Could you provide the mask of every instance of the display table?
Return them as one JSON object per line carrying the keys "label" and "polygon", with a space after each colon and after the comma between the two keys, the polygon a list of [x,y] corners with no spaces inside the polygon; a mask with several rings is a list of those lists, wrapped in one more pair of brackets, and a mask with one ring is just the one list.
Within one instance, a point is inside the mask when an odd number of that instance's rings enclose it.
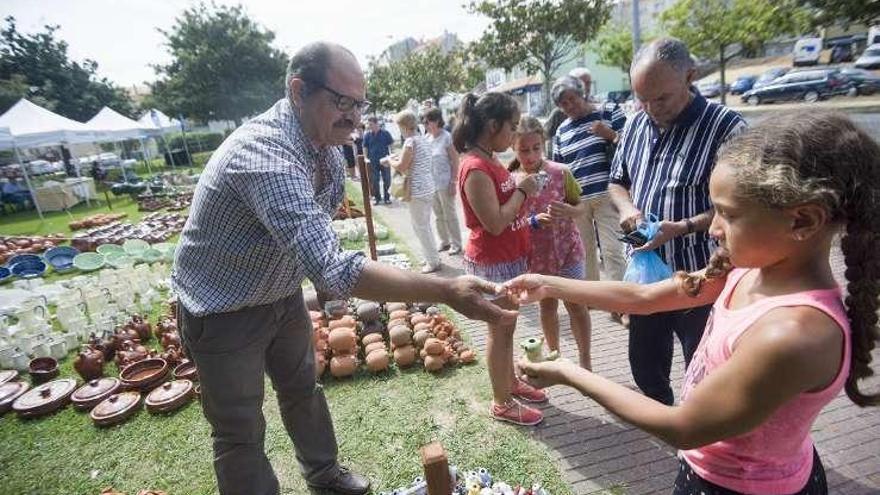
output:
{"label": "display table", "polygon": [[83,177],[66,179],[63,183],[51,181],[34,190],[34,197],[43,211],[57,211],[66,209],[88,199],[96,199],[96,192],[94,180],[90,178]]}

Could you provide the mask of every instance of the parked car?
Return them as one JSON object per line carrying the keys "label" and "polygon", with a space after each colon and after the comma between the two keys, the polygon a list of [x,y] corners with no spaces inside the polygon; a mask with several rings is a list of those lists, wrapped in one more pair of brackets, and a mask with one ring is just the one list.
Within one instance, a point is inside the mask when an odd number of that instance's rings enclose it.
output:
{"label": "parked car", "polygon": [[862,95],[869,95],[880,91],[880,76],[864,69],[852,68],[847,67],[840,70],[841,75],[853,83],[857,94]]}
{"label": "parked car", "polygon": [[880,68],[880,42],[869,46],[855,62],[854,65],[856,68],[867,69],[875,69]]}
{"label": "parked car", "polygon": [[738,77],[730,87],[730,92],[735,95],[742,94],[751,89],[759,77],[752,75],[747,75]]}
{"label": "parked car", "polygon": [[797,40],[793,50],[793,66],[815,65],[818,64],[822,49],[823,43],[822,38],[818,37],[805,37]]}
{"label": "parked car", "polygon": [[778,78],[786,74],[790,70],[787,68],[780,67],[769,69],[760,75],[756,81],[751,89],[758,89],[771,83]]}
{"label": "parked car", "polygon": [[808,70],[791,72],[767,85],[757,89],[753,89],[741,95],[742,101],[755,105],[772,102],[801,100],[809,102],[813,102],[833,96],[851,92],[854,88],[854,84],[841,74],[839,69],[814,69]]}
{"label": "parked car", "polygon": [[702,95],[707,98],[712,98],[717,97],[721,94],[722,90],[721,84],[719,80],[712,80],[710,81],[703,81],[699,82],[696,86],[700,93]]}

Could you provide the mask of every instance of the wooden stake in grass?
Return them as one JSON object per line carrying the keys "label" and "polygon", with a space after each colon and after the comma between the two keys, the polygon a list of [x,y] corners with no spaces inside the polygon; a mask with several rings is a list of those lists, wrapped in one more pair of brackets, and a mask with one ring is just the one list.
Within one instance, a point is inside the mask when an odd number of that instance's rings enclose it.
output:
{"label": "wooden stake in grass", "polygon": [[365,159],[363,154],[358,154],[356,159],[361,179],[361,184],[364,210],[364,214],[366,222],[370,255],[373,261],[377,261],[376,240],[373,222],[370,198],[370,184],[369,175],[366,170],[366,166]]}
{"label": "wooden stake in grass", "polygon": [[442,446],[439,442],[433,442],[421,448],[421,457],[427,488],[428,495],[450,495],[452,491],[448,460],[445,452]]}

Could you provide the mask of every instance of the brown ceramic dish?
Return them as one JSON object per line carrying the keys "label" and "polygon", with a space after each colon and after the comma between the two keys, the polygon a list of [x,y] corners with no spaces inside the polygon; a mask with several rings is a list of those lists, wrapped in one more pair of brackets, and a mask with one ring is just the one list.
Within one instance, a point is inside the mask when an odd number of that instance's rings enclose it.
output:
{"label": "brown ceramic dish", "polygon": [[133,390],[146,391],[151,389],[160,384],[167,376],[169,371],[169,367],[166,361],[161,358],[148,358],[125,367],[120,374],[122,384],[126,389]]}
{"label": "brown ceramic dish", "polygon": [[90,413],[90,416],[96,426],[109,426],[121,423],[130,417],[140,409],[141,395],[139,391],[128,391],[111,395],[95,406]]}
{"label": "brown ceramic dish", "polygon": [[27,391],[30,387],[30,385],[24,382],[16,381],[11,381],[0,385],[0,415],[4,414],[10,410],[13,403],[16,399]]}
{"label": "brown ceramic dish", "polygon": [[38,386],[23,394],[14,401],[12,405],[13,410],[17,412],[19,416],[28,418],[41,416],[55,411],[65,406],[70,401],[70,397],[77,384],[75,379],[68,378],[51,381]]}
{"label": "brown ceramic dish", "polygon": [[163,413],[172,411],[181,407],[191,400],[194,394],[193,382],[184,379],[167,382],[151,391],[146,397],[145,402],[148,411],[152,413]]}
{"label": "brown ceramic dish", "polygon": [[183,380],[198,381],[198,372],[195,363],[189,360],[185,360],[175,367],[174,372],[174,377],[179,380]]}
{"label": "brown ceramic dish", "polygon": [[108,397],[119,391],[121,384],[120,379],[113,377],[104,377],[106,378],[93,379],[75,391],[71,396],[72,403],[75,409],[82,411],[91,409]]}
{"label": "brown ceramic dish", "polygon": [[57,360],[51,357],[40,357],[31,360],[29,364],[29,373],[34,384],[41,384],[53,379],[59,375],[59,370]]}

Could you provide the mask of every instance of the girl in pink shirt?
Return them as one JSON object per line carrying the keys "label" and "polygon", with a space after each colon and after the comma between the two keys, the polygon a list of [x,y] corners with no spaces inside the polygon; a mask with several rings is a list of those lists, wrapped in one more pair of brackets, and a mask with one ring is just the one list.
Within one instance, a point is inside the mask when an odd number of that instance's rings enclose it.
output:
{"label": "girl in pink shirt", "polygon": [[[520,363],[523,374],[535,387],[563,384],[577,388],[616,415],[680,449],[680,467],[673,494],[827,494],[824,471],[808,432],[823,406],[843,390],[859,406],[879,405],[880,395],[860,391],[859,381],[872,374],[870,362],[877,335],[880,255],[880,146],[841,114],[812,111],[776,117],[735,138],[723,147],[709,185],[716,213],[707,228],[721,246],[706,269],[647,286],[613,282],[584,282],[540,275],[524,275],[504,285],[510,296],[520,304],[553,297],[621,313],[646,314],[714,304],[713,312],[686,376],[680,406],[667,406],[567,362]],[[828,258],[837,235],[846,264],[847,296],[844,302]]]}

